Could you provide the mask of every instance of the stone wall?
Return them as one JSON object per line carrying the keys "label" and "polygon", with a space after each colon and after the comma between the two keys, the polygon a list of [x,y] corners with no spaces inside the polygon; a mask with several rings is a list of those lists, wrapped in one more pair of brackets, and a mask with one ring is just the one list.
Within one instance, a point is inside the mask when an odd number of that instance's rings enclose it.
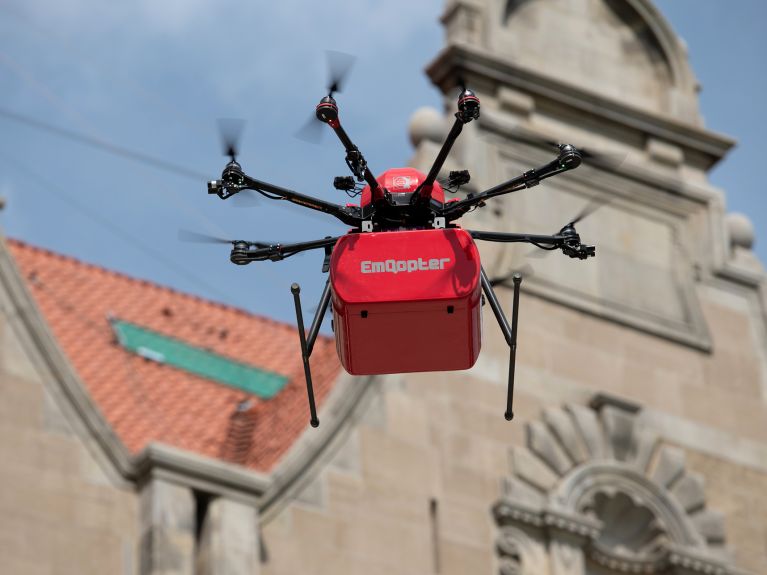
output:
{"label": "stone wall", "polygon": [[45,381],[23,342],[26,336],[16,313],[9,313],[8,299],[3,297],[3,310],[0,316],[0,463],[0,573],[16,574],[99,575],[134,575],[138,573],[137,553],[138,507],[133,487],[127,484],[115,473],[68,404],[56,382]]}
{"label": "stone wall", "polygon": [[[571,261],[559,252],[538,260],[526,257],[531,250],[482,245],[482,261],[491,277],[532,266],[522,285],[514,422],[504,421],[508,348],[489,309],[484,310],[483,349],[475,368],[465,372],[411,374],[350,383],[370,388],[354,409],[328,411],[348,420],[328,447],[305,468],[297,495],[267,509],[262,521],[266,574],[315,573],[487,573],[551,575],[630,572],[703,573],[767,572],[763,502],[767,487],[767,306],[765,273],[725,216],[724,193],[707,183],[707,173],[734,142],[704,129],[698,113],[695,83],[683,46],[649,1],[508,1],[457,0],[448,2],[443,17],[449,43],[426,71],[444,93],[446,112],[420,111],[411,125],[415,167],[427,172],[455,110],[456,78],[464,79],[482,100],[482,117],[466,127],[444,170],[470,169],[473,182],[462,191],[475,193],[553,159],[557,152],[541,142],[544,137],[624,155],[624,165],[587,165],[500,200],[461,221],[466,228],[553,234],[590,201],[609,203],[577,227],[584,242],[598,244],[595,260]],[[511,309],[511,289],[499,286],[497,294],[507,314]],[[635,521],[642,529],[632,536],[620,526]],[[592,401],[597,394],[609,396],[610,407]],[[322,424],[334,425],[326,412]]]}

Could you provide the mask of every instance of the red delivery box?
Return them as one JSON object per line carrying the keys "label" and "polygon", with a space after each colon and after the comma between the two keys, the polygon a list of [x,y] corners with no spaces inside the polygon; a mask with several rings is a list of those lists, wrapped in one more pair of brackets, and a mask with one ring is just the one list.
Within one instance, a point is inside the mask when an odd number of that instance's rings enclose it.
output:
{"label": "red delivery box", "polygon": [[333,250],[330,271],[335,338],[341,363],[348,372],[357,375],[469,369],[474,364],[480,352],[481,338],[480,255],[469,233],[458,228],[348,234],[340,238]]}

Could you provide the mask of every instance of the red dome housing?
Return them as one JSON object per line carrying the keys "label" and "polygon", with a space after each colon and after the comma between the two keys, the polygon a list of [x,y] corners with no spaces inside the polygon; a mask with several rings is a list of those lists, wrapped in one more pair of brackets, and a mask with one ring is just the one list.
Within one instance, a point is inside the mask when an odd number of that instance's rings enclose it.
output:
{"label": "red dome housing", "polygon": [[[417,188],[426,178],[425,174],[413,168],[406,167],[404,168],[396,168],[385,171],[379,176],[376,179],[381,189],[385,189],[393,194],[414,192]],[[440,184],[436,182],[433,184],[431,198],[441,203],[444,203],[444,192]],[[361,207],[371,203],[371,193],[370,186],[365,186],[361,193]]]}

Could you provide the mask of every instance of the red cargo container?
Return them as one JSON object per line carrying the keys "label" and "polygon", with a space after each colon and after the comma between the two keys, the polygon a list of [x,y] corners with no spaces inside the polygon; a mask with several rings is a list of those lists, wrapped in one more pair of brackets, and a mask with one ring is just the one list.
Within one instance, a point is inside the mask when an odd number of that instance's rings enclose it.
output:
{"label": "red cargo container", "polygon": [[339,356],[344,367],[352,375],[469,369],[475,363],[481,346],[481,294],[479,253],[469,233],[459,228],[351,234],[341,237],[333,250],[330,272],[335,337]]}

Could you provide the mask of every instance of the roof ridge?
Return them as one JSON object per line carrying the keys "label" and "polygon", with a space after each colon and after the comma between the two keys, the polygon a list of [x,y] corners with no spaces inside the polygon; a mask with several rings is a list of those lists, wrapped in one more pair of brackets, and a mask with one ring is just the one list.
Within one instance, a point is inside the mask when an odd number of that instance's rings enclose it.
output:
{"label": "roof ridge", "polygon": [[247,310],[237,306],[210,299],[165,285],[149,279],[136,277],[120,271],[108,268],[98,264],[82,260],[74,256],[61,253],[41,246],[37,246],[20,239],[6,236],[2,238],[8,243],[18,245],[16,246],[38,252],[57,259],[70,261],[79,266],[103,272],[134,283],[144,284],[175,295],[195,300],[256,319],[293,329],[297,328],[293,324],[251,312]]}

